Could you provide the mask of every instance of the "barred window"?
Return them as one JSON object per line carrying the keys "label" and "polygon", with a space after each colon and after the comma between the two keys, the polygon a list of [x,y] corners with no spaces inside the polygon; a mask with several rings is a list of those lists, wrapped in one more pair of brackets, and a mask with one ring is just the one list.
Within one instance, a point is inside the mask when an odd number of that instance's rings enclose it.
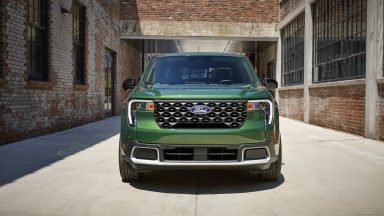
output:
{"label": "barred window", "polygon": [[29,78],[35,80],[48,81],[47,60],[47,42],[48,38],[47,33],[47,0],[28,0],[27,10],[28,14],[27,20],[28,24],[28,62],[28,66]]}
{"label": "barred window", "polygon": [[365,77],[366,55],[365,57],[366,44],[366,8],[367,0],[318,0],[313,6],[313,14],[314,18],[313,25],[314,29],[313,44],[313,82],[322,82],[343,80],[361,78]]}
{"label": "barred window", "polygon": [[84,74],[85,68],[85,32],[85,14],[86,10],[85,7],[74,1],[73,6],[72,12],[73,20],[73,38],[74,60],[74,68],[75,72],[74,79],[75,84],[85,84],[85,72]]}
{"label": "barred window", "polygon": [[282,29],[282,77],[281,81],[283,86],[287,86],[294,85],[303,84],[304,78],[304,24],[305,20],[304,17],[304,13],[302,13],[292,20],[287,26]]}

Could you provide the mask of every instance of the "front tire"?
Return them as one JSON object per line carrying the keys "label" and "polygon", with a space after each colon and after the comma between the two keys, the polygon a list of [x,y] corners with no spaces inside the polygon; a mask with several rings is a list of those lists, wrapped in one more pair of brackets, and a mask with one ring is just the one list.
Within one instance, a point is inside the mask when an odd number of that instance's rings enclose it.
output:
{"label": "front tire", "polygon": [[277,161],[272,164],[271,163],[271,168],[266,172],[261,174],[261,179],[265,181],[277,181],[279,178],[281,174],[282,156],[282,146],[281,141],[280,139],[279,153]]}
{"label": "front tire", "polygon": [[129,165],[123,158],[123,157],[120,152],[120,147],[119,149],[119,164],[120,174],[123,182],[134,181],[140,180],[139,179],[139,173],[129,166]]}

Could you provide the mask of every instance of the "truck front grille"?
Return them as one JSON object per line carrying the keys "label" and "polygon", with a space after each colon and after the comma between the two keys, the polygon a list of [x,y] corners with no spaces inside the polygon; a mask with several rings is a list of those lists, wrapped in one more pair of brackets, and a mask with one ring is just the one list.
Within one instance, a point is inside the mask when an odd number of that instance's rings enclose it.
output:
{"label": "truck front grille", "polygon": [[221,147],[194,147],[196,148],[190,147],[178,147],[171,149],[163,149],[164,156],[164,160],[169,161],[236,161],[238,156],[238,149],[229,148]]}
{"label": "truck front grille", "polygon": [[[154,118],[159,127],[164,128],[238,128],[242,126],[246,120],[247,116],[246,101],[155,101],[155,107]],[[205,114],[196,114],[191,112],[191,108],[198,105],[204,105],[210,108],[211,111]]]}

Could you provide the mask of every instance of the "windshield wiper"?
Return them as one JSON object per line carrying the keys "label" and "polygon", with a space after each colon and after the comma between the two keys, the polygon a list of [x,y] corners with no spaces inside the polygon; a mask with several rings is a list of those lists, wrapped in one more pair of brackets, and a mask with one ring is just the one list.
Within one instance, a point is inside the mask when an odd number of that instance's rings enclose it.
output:
{"label": "windshield wiper", "polygon": [[233,83],[235,83],[231,80],[222,80],[217,84],[230,85]]}
{"label": "windshield wiper", "polygon": [[150,85],[158,84],[162,84],[164,83],[156,82],[147,81],[143,83],[148,84],[152,84]]}
{"label": "windshield wiper", "polygon": [[157,84],[161,84],[176,85],[191,84],[232,84],[230,83],[222,82],[218,83],[210,82],[189,82],[175,83],[171,83],[155,82],[147,81],[143,83],[152,85]]}

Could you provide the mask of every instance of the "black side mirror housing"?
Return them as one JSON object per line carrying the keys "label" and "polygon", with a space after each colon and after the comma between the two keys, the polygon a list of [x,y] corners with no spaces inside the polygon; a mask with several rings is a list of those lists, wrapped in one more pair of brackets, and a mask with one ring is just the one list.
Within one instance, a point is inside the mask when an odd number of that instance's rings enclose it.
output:
{"label": "black side mirror housing", "polygon": [[266,78],[265,80],[264,78],[263,84],[266,88],[268,90],[274,90],[274,89],[278,88],[278,84],[276,80],[271,78]]}
{"label": "black side mirror housing", "polygon": [[122,85],[122,88],[126,91],[130,89],[133,89],[136,85],[136,79],[130,78],[129,78],[125,80]]}

